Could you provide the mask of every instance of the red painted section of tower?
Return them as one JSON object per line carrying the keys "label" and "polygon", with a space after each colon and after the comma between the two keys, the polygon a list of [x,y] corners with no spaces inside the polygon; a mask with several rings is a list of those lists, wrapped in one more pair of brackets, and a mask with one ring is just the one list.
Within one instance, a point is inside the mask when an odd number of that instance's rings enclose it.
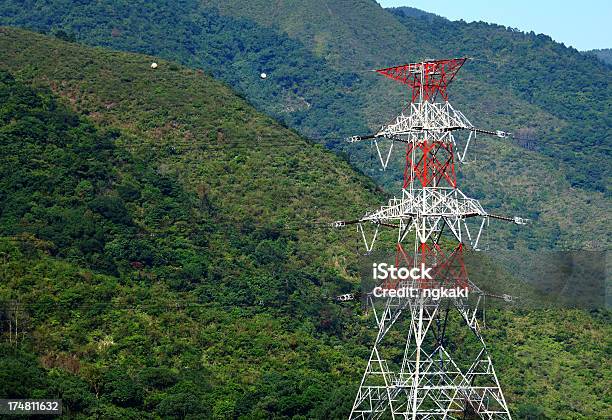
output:
{"label": "red painted section of tower", "polygon": [[406,64],[398,66],[380,69],[376,70],[376,72],[401,83],[409,86],[412,90],[412,102],[416,102],[420,98],[421,90],[423,95],[422,101],[433,101],[439,93],[445,101],[449,100],[446,92],[447,88],[467,58],[455,58],[453,59],[448,59]]}
{"label": "red painted section of tower", "polygon": [[[449,289],[457,287],[461,288],[465,288],[469,287],[468,276],[463,257],[463,244],[459,243],[447,256],[438,244],[421,243],[419,246],[420,259],[419,264],[423,263],[427,268],[432,267],[431,273],[432,279],[426,279],[418,281],[418,287],[422,289],[430,288],[431,289],[443,287]],[[395,262],[395,267],[406,267],[410,268],[416,266],[414,259],[410,254],[405,251],[401,243],[397,243]],[[389,289],[399,287],[399,282],[396,280],[388,279],[383,282],[382,287]]]}
{"label": "red painted section of tower", "polygon": [[404,179],[403,188],[407,188],[414,179],[418,179],[423,187],[438,186],[442,186],[440,182],[445,181],[451,188],[457,188],[457,183],[455,169],[453,144],[449,143],[432,142],[424,141],[418,144],[408,143],[406,150],[406,162],[404,170]]}
{"label": "red painted section of tower", "polygon": [[463,244],[459,243],[449,256],[445,257],[434,269],[435,277],[434,277],[439,286],[432,286],[435,287],[440,287],[440,285],[444,285],[444,287],[451,288],[457,287],[462,288],[468,288],[468,276],[463,257]]}
{"label": "red painted section of tower", "polygon": [[[422,187],[446,187],[457,188],[457,181],[455,169],[455,151],[452,143],[425,140],[415,143],[411,142],[407,144],[403,187],[407,188],[417,180]],[[412,102],[423,101],[434,101],[439,93],[444,101],[448,101],[447,88],[467,58],[456,58],[408,64],[376,70],[380,74],[406,85],[412,89]],[[432,280],[422,280],[417,284],[421,288],[457,287],[464,288],[468,287],[468,277],[463,257],[463,244],[459,243],[447,254],[432,240],[418,244],[417,260],[405,251],[401,243],[397,243],[395,263],[396,267],[413,267],[421,263],[428,267],[432,267]],[[398,287],[397,281],[393,284],[386,282],[385,287]]]}

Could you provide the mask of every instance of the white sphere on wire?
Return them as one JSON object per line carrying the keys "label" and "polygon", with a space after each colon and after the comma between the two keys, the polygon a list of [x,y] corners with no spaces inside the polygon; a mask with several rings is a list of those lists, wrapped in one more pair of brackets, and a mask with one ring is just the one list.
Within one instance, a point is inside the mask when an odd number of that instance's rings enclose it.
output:
{"label": "white sphere on wire", "polygon": [[261,80],[262,79],[266,79],[267,78],[267,74],[264,72],[263,71],[260,75]]}
{"label": "white sphere on wire", "polygon": [[152,70],[153,69],[156,69],[158,66],[159,65],[155,62],[154,61],[151,65]]}

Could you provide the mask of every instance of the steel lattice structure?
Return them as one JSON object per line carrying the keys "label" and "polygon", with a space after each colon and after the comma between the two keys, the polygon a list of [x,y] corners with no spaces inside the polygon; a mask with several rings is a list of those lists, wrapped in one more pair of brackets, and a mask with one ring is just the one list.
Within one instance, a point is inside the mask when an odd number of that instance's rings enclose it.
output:
{"label": "steel lattice structure", "polygon": [[[370,140],[376,145],[381,165],[386,169],[395,143],[402,145],[405,159],[401,197],[389,200],[388,204],[355,220],[334,222],[335,227],[356,225],[368,252],[372,251],[379,236],[379,229],[389,228],[397,231],[394,254],[396,266],[417,267],[424,263],[433,270],[432,280],[410,280],[384,284],[385,288],[413,287],[420,291],[417,297],[386,297],[377,309],[372,296],[367,296],[377,323],[378,331],[349,419],[380,418],[384,416],[406,419],[510,418],[510,414],[482,335],[478,314],[485,294],[468,279],[463,257],[465,247],[478,250],[483,230],[492,218],[524,224],[526,219],[498,216],[487,213],[477,200],[468,197],[457,187],[456,164],[463,161],[472,137],[479,132],[508,138],[509,132],[476,129],[461,112],[454,109],[448,101],[447,87],[467,59],[456,59],[429,61],[376,70],[381,74],[408,86],[412,92],[412,101],[393,122],[383,127],[374,135],[350,137],[349,142]],[[461,353],[448,348],[447,328],[449,312],[457,310],[465,325],[471,330],[478,349],[462,368],[457,361],[458,356],[465,359]],[[383,347],[398,344],[384,342],[395,327],[408,334],[402,345],[401,363],[390,366],[383,354]],[[438,299],[426,296],[425,289],[440,288],[468,288],[470,296]],[[470,133],[459,154],[455,134],[460,130]],[[388,151],[384,154],[378,146],[381,141],[391,142]],[[409,321],[408,331],[401,330],[402,318]],[[368,227],[373,231],[370,238],[367,232]]]}

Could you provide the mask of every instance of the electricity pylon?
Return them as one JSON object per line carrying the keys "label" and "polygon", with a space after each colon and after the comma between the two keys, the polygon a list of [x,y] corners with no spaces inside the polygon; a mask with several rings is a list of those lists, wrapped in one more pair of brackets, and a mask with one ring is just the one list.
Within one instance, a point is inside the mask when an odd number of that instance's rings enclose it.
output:
{"label": "electricity pylon", "polygon": [[[525,224],[526,219],[493,215],[486,212],[477,200],[468,197],[457,187],[456,164],[464,160],[470,141],[479,133],[509,138],[510,133],[476,129],[461,112],[454,109],[448,101],[446,89],[467,58],[457,58],[408,64],[375,71],[408,86],[412,92],[412,101],[395,120],[372,135],[350,137],[349,142],[371,141],[375,144],[383,170],[387,167],[395,144],[402,144],[405,161],[401,196],[356,220],[334,222],[335,227],[356,225],[368,252],[372,251],[379,236],[379,229],[389,228],[398,231],[395,240],[395,266],[410,268],[424,265],[432,268],[432,279],[385,281],[381,286],[386,289],[410,288],[417,291],[416,296],[387,295],[375,305],[376,296],[367,295],[378,326],[378,332],[349,417],[355,419],[390,417],[394,419],[457,419],[461,418],[510,419],[510,414],[481,332],[479,316],[484,294],[468,277],[462,253],[466,247],[478,250],[483,230],[492,218]],[[456,310],[472,335],[471,356],[462,347],[449,346],[448,331],[449,313]],[[467,289],[469,296],[437,298],[426,290],[456,288]],[[391,352],[390,361],[384,354],[397,345],[397,333],[389,334],[394,330],[405,335],[399,351]],[[468,134],[460,152],[455,136],[460,130]],[[390,143],[387,152],[380,148],[383,142]],[[373,230],[370,238],[367,229]]]}

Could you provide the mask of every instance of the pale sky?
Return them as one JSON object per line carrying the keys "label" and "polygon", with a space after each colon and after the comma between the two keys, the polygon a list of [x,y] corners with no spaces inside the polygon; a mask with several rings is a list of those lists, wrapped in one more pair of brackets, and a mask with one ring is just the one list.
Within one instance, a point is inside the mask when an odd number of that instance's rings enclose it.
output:
{"label": "pale sky", "polygon": [[556,0],[438,0],[377,0],[384,7],[410,6],[454,20],[462,19],[467,22],[482,21],[504,25],[526,31],[533,31],[551,36],[554,40],[581,50],[612,48],[612,0],[584,0],[580,1]]}

